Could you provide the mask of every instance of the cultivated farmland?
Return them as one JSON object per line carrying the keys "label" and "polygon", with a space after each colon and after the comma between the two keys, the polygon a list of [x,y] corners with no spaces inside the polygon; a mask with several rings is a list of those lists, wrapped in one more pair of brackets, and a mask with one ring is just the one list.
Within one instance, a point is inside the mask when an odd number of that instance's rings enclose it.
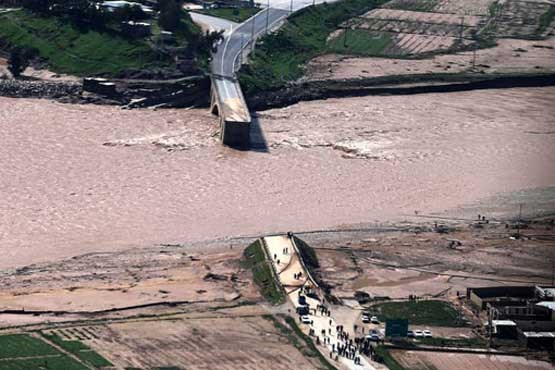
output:
{"label": "cultivated farmland", "polygon": [[33,337],[25,334],[18,334],[14,335],[6,335],[0,336],[0,370],[34,370],[47,369],[82,370],[87,370],[87,367],[38,338]]}
{"label": "cultivated farmland", "polygon": [[[361,17],[353,18],[343,23],[340,30],[331,34],[328,41],[331,51],[346,54],[385,56],[394,57],[410,57],[423,56],[433,53],[441,53],[494,46],[494,39],[501,37],[524,38],[548,37],[553,31],[552,23],[555,16],[555,6],[545,0],[530,1],[511,0],[501,3],[491,0],[454,1],[450,0],[395,0],[388,3],[381,8],[370,11]],[[357,37],[348,37],[355,32]]]}
{"label": "cultivated farmland", "polygon": [[312,370],[317,368],[299,350],[295,349],[285,334],[277,330],[273,323],[260,316],[252,317],[217,317],[213,316],[193,319],[180,319],[132,322],[58,330],[53,331],[61,335],[76,335],[76,331],[86,338],[85,343],[108,359],[118,368],[132,367],[137,368],[179,367],[191,370],[204,369],[235,369],[239,368],[247,370],[262,369],[287,370],[289,369]]}
{"label": "cultivated farmland", "polygon": [[413,351],[390,351],[394,359],[407,370],[463,370],[472,369],[495,370],[499,369],[508,370],[533,370],[552,369],[552,365],[546,362],[528,360],[522,357],[494,355],[485,355],[458,353],[448,353]]}

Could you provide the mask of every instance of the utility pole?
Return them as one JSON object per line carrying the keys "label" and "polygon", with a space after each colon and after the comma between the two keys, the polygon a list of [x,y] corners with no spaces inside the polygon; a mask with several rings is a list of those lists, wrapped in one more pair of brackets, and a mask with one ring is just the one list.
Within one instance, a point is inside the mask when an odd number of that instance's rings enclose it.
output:
{"label": "utility pole", "polygon": [[520,239],[520,228],[521,220],[522,204],[519,204],[519,215],[517,223],[517,239]]}
{"label": "utility pole", "polygon": [[461,26],[459,38],[459,41],[462,43],[463,34],[464,30],[464,16],[462,16],[461,19]]}
{"label": "utility pole", "polygon": [[555,260],[552,260],[552,273],[551,286],[555,286]]}
{"label": "utility pole", "polygon": [[270,6],[270,2],[269,0],[267,1],[266,18],[266,34],[268,34],[269,22],[269,14]]}
{"label": "utility pole", "polygon": [[292,14],[293,10],[293,0],[291,0],[290,3],[290,11]]}
{"label": "utility pole", "polygon": [[255,30],[256,16],[251,19],[252,26],[251,31],[251,40],[252,46],[251,44],[252,50],[252,52],[254,52],[255,46]]}
{"label": "utility pole", "polygon": [[487,307],[488,309],[488,329],[489,333],[488,340],[488,349],[491,349],[492,342],[493,328],[492,309],[491,305],[489,303]]}
{"label": "utility pole", "polygon": [[239,67],[240,69],[243,64],[243,60],[244,44],[244,35],[245,34],[241,33],[241,44],[240,55],[239,59],[240,63]]}

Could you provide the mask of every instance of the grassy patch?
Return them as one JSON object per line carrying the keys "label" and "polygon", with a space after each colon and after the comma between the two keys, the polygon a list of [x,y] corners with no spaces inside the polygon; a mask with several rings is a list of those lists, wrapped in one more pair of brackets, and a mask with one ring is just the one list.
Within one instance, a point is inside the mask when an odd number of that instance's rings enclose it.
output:
{"label": "grassy patch", "polygon": [[64,355],[57,357],[39,358],[20,360],[16,360],[0,361],[0,370],[42,370],[47,369],[62,370],[88,370],[88,368],[69,357]]}
{"label": "grassy patch", "polygon": [[299,250],[302,259],[304,263],[311,273],[316,269],[320,267],[320,265],[315,250],[311,247],[305,242],[301,239],[293,235],[295,243]]}
{"label": "grassy patch", "polygon": [[81,360],[97,368],[108,366],[113,366],[110,362],[100,355],[81,342],[79,341],[68,341],[64,340],[55,334],[49,335],[42,333],[47,339],[58,345],[62,348],[78,357]]}
{"label": "grassy patch", "polygon": [[425,12],[433,10],[438,4],[438,0],[394,0],[388,3],[386,7],[390,9],[406,10],[413,11],[421,11]]}
{"label": "grassy patch", "polygon": [[543,34],[555,18],[555,6],[551,5],[550,5],[547,11],[540,16],[538,28],[536,32],[538,34]]}
{"label": "grassy patch", "polygon": [[382,346],[378,346],[373,350],[375,350],[376,356],[391,370],[406,370],[403,366],[399,364],[391,354],[388,349]]}
{"label": "grassy patch", "polygon": [[16,357],[23,357],[58,354],[59,352],[54,348],[43,341],[24,334],[15,334],[13,335],[6,335],[0,336],[0,359]]}
{"label": "grassy patch", "polygon": [[265,36],[261,40],[250,63],[241,70],[240,79],[247,95],[251,95],[257,92],[272,89],[276,89],[303,76],[304,65],[307,61],[319,54],[328,52],[327,38],[330,33],[336,30],[341,23],[349,19],[366,12],[384,3],[386,0],[341,0],[333,3],[325,3],[305,8],[295,13],[288,18],[288,23],[276,33]]}
{"label": "grassy patch", "polygon": [[330,52],[345,54],[351,54],[367,56],[381,56],[384,54],[384,50],[391,44],[392,40],[391,35],[387,33],[373,33],[367,30],[359,29],[345,29],[339,35],[328,42],[328,47]]}
{"label": "grassy patch", "polygon": [[458,319],[458,312],[448,302],[432,300],[426,301],[389,302],[387,302],[372,306],[372,312],[377,315],[382,322],[388,319],[408,319],[410,325],[424,325],[454,327],[464,326],[464,323]]}
{"label": "grassy patch", "polygon": [[36,16],[26,11],[21,10],[0,15],[0,38],[7,40],[12,45],[22,46],[36,49],[39,55],[47,60],[52,69],[57,72],[83,75],[105,73],[116,73],[126,69],[139,68],[156,61],[156,57],[145,41],[132,41],[111,33],[91,30],[80,30],[70,23],[62,21],[54,17],[42,17]]}
{"label": "grassy patch", "polygon": [[241,23],[260,11],[260,8],[220,8],[218,9],[211,9],[195,10],[195,12],[208,15],[225,19],[229,20],[234,22]]}
{"label": "grassy patch", "polygon": [[480,338],[455,338],[457,339],[433,337],[435,338],[421,338],[418,343],[424,345],[436,346],[445,347],[451,347],[474,348],[483,348],[487,347],[487,342]]}
{"label": "grassy patch", "polygon": [[269,262],[266,259],[261,240],[257,240],[245,249],[242,264],[244,267],[250,269],[253,274],[253,281],[258,287],[263,297],[272,304],[282,304],[285,300],[285,295],[281,286],[274,278]]}

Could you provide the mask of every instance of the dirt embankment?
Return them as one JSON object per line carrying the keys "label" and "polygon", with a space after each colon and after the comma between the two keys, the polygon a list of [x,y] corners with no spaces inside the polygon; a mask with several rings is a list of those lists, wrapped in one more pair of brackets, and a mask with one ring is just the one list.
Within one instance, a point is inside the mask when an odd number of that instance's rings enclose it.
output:
{"label": "dirt embankment", "polygon": [[77,76],[56,74],[35,63],[26,69],[18,79],[13,78],[7,67],[8,63],[6,58],[0,57],[0,96],[19,98],[38,98],[55,100],[63,103],[82,104],[98,104],[127,105],[131,107],[165,106],[174,107],[208,106],[209,102],[209,92],[210,84],[207,76],[201,75],[183,77],[166,74],[161,74],[135,73],[121,74],[118,79],[109,79],[116,84],[116,90],[110,94],[96,93],[83,89],[83,79]]}
{"label": "dirt embankment", "polygon": [[428,74],[398,75],[368,78],[315,81],[310,81],[290,86],[280,90],[268,91],[247,97],[248,104],[252,109],[261,110],[284,107],[303,101],[319,100],[333,98],[356,97],[374,95],[408,95],[426,93],[435,93],[492,89],[522,87],[539,87],[555,85],[555,73],[551,74],[517,74],[513,75],[499,74],[494,75],[472,74]]}

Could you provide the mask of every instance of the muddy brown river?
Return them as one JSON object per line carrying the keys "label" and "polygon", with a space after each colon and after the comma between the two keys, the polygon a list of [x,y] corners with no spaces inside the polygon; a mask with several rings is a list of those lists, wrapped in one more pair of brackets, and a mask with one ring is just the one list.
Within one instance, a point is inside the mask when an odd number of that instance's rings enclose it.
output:
{"label": "muddy brown river", "polygon": [[217,139],[217,121],[205,110],[123,110],[117,107],[60,104],[45,100],[0,98],[0,269],[93,252],[118,250],[164,243],[185,243],[226,237],[292,230],[324,229],[344,225],[400,220],[416,211],[423,213],[451,212],[489,197],[527,189],[546,188],[555,185],[555,87],[401,96],[364,97],[299,103],[290,107],[259,112],[258,119],[268,150],[238,151],[220,146]]}

